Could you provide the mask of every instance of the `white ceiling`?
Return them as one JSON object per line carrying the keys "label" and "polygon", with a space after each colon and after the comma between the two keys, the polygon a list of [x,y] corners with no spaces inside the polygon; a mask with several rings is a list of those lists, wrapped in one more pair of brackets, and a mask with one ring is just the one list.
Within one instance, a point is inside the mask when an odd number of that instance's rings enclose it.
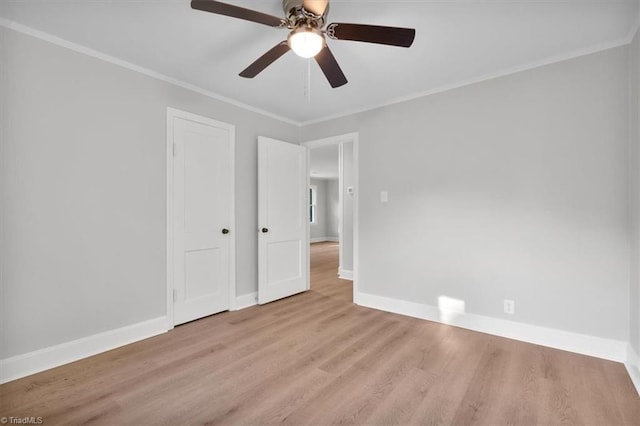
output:
{"label": "white ceiling", "polygon": [[330,146],[325,146],[314,148],[310,150],[310,173],[312,178],[333,179],[338,179],[339,175],[339,145],[328,145]]}
{"label": "white ceiling", "polygon": [[[328,22],[347,22],[412,27],[416,28],[416,40],[410,49],[355,42],[328,40],[329,45],[350,82],[345,86],[332,90],[315,63],[310,64],[310,102],[306,95],[307,61],[290,52],[252,80],[240,78],[237,74],[267,50],[286,38],[287,31],[191,9],[187,0],[0,0],[0,16],[17,23],[50,34],[299,123],[312,121],[364,109],[536,64],[604,47],[623,44],[637,23],[638,0],[332,0]],[[281,16],[281,0],[227,1],[234,4]]]}

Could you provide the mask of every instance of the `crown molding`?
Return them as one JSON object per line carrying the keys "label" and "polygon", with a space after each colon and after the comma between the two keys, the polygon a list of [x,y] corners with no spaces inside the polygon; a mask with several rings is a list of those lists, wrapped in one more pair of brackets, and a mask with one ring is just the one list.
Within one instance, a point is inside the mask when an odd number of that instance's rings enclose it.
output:
{"label": "crown molding", "polygon": [[609,42],[602,43],[589,47],[573,51],[568,53],[552,56],[538,61],[523,65],[508,68],[474,78],[469,79],[438,87],[424,91],[414,93],[410,95],[393,99],[389,101],[370,105],[365,107],[354,109],[341,113],[303,122],[299,125],[304,126],[316,124],[345,117],[418,99],[483,82],[534,69],[576,58],[627,45],[632,41],[638,28],[638,24],[635,30],[631,32],[631,39],[628,35],[621,39]]}
{"label": "crown molding", "polygon": [[634,22],[626,37],[627,43],[628,44],[632,43],[634,39],[640,28],[640,0],[637,0],[637,8],[638,8]]}
{"label": "crown molding", "polygon": [[171,77],[141,66],[120,59],[96,50],[58,37],[53,35],[4,18],[0,17],[0,26],[50,43],[127,69],[147,76],[182,88],[231,105],[289,124],[296,126],[300,126],[299,122],[270,112],[202,88],[197,86]]}
{"label": "crown molding", "polygon": [[214,92],[117,58],[90,48],[4,18],[0,17],[0,26],[13,30],[68,49],[73,51],[87,55],[191,91],[282,122],[302,128],[306,126],[317,124],[422,98],[479,83],[584,56],[630,44],[640,29],[640,4],[638,14],[632,27],[625,37],[612,41],[598,44],[563,54],[553,56],[523,65],[508,68],[473,78],[460,81],[385,101],[306,121],[299,121],[272,113],[262,109],[219,94]]}

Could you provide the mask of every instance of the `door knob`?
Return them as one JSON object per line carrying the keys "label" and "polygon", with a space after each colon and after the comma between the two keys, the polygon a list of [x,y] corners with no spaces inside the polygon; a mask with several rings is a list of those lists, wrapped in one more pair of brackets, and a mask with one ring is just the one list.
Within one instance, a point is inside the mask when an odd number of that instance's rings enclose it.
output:
{"label": "door knob", "polygon": [[267,233],[269,231],[268,228],[262,228],[261,231],[263,233]]}
{"label": "door knob", "polygon": [[222,234],[228,234],[229,232],[229,230],[225,228],[222,229]]}

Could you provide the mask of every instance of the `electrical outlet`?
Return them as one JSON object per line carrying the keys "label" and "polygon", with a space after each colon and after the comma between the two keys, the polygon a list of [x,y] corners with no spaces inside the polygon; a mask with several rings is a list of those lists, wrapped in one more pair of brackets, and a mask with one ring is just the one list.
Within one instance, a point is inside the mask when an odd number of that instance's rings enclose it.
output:
{"label": "electrical outlet", "polygon": [[509,314],[514,314],[515,312],[515,303],[513,300],[505,299],[504,300],[504,313]]}

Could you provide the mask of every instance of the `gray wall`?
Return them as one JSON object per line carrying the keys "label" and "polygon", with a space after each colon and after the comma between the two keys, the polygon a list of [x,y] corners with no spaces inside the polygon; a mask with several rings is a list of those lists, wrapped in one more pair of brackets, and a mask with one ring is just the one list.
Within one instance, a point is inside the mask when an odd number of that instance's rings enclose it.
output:
{"label": "gray wall", "polygon": [[[464,300],[468,312],[620,340],[629,339],[629,266],[627,192],[627,46],[491,80],[420,99],[303,127],[304,141],[356,131],[360,131],[360,251],[359,278],[362,292],[437,306],[439,295]],[[516,315],[508,316],[501,311],[504,298],[515,299]],[[380,204],[380,190],[389,190],[389,203]]]}
{"label": "gray wall", "polygon": [[2,212],[0,247],[2,292],[0,359],[165,315],[165,218],[166,190],[165,181],[166,107],[170,106],[213,118],[236,126],[236,203],[237,273],[238,295],[255,292],[257,280],[257,160],[256,137],[262,135],[297,142],[299,128],[215,100],[75,52],[0,27],[2,79],[0,89],[2,131],[0,181]]}
{"label": "gray wall", "polygon": [[629,109],[629,130],[630,152],[629,158],[630,166],[630,208],[631,230],[631,274],[630,309],[630,342],[636,353],[640,355],[640,35],[636,34],[633,42],[629,49],[629,94],[630,98]]}
{"label": "gray wall", "polygon": [[327,235],[327,210],[328,212],[327,203],[327,181],[322,179],[315,179],[310,179],[310,184],[317,186],[316,203],[316,222],[310,224],[310,238],[325,238]]}
{"label": "gray wall", "polygon": [[[631,123],[627,120],[628,85],[627,46],[388,107],[298,129],[283,123],[0,27],[0,304],[0,359],[161,316],[165,308],[165,107],[172,106],[236,125],[237,294],[242,295],[257,290],[256,141],[258,134],[295,142],[360,131],[360,285],[363,292],[434,305],[440,295],[466,300],[466,311],[626,341],[631,327],[634,347],[640,352],[638,232],[638,39],[633,43]],[[516,316],[502,315],[502,298],[516,299]],[[633,262],[629,262],[629,216],[632,224]],[[389,190],[389,204],[379,204],[379,191]],[[627,123],[631,127],[632,156],[628,156]],[[634,178],[628,186],[628,157]],[[628,210],[628,192],[636,197]]]}
{"label": "gray wall", "polygon": [[327,187],[327,219],[326,236],[337,241],[338,237],[339,223],[339,211],[340,207],[339,198],[339,179],[330,179],[326,181]]}

